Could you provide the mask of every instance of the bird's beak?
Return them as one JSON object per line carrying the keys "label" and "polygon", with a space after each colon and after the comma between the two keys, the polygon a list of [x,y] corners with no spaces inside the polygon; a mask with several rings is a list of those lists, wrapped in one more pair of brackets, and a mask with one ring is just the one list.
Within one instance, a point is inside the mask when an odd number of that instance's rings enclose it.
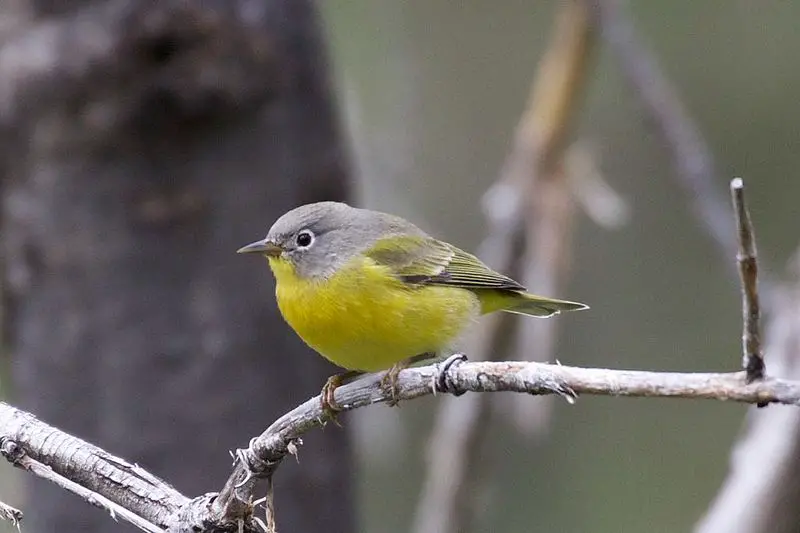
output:
{"label": "bird's beak", "polygon": [[259,253],[271,257],[278,257],[283,252],[283,248],[274,242],[264,239],[249,244],[237,250],[237,253],[241,254],[248,253]]}

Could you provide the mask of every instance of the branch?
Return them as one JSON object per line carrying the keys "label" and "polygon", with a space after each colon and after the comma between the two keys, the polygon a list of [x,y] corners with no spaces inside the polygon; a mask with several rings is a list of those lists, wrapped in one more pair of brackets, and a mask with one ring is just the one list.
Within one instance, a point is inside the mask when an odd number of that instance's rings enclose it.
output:
{"label": "branch", "polygon": [[141,525],[147,522],[161,528],[165,527],[171,517],[182,506],[188,504],[189,500],[167,484],[135,464],[130,463],[88,443],[43,423],[30,414],[0,402],[0,451],[10,462],[27,470],[36,475],[50,480],[78,494],[91,503],[105,508],[120,518],[130,521],[129,516],[119,510],[126,509],[142,520]]}
{"label": "branch", "polygon": [[0,446],[0,453],[14,465],[21,468],[55,484],[60,487],[79,496],[89,503],[107,511],[115,521],[119,518],[134,525],[143,531],[150,533],[163,533],[163,529],[155,525],[116,503],[54,472],[53,469],[33,459],[25,453],[24,449],[11,440],[3,440]]}
{"label": "branch", "polygon": [[743,181],[739,178],[735,178],[730,185],[732,200],[734,206],[738,238],[738,246],[737,261],[742,290],[743,334],[742,338],[743,348],[743,366],[746,372],[748,382],[763,378],[765,373],[765,365],[761,347],[760,314],[757,273],[758,273],[756,248],[754,232],[749,213],[745,202]]}
{"label": "branch", "polygon": [[[571,401],[583,394],[610,396],[702,399],[748,403],[775,403],[800,406],[800,382],[767,377],[763,380],[747,384],[744,372],[726,373],[686,373],[604,369],[573,367],[535,362],[484,362],[465,363],[452,367],[447,371],[448,391],[453,393],[509,391],[534,395],[558,395]],[[325,416],[320,406],[320,397],[313,397],[279,419],[263,433],[251,441],[248,448],[240,451],[238,465],[216,502],[225,509],[229,499],[248,494],[255,477],[269,477],[274,473],[286,455],[292,453],[300,437],[312,429],[326,425]],[[381,374],[371,375],[336,389],[335,400],[344,412],[387,401],[391,398],[381,385]],[[404,370],[398,376],[396,397],[400,400],[409,400],[437,393],[434,386],[440,374],[439,364]]]}
{"label": "branch", "polygon": [[[239,451],[234,472],[219,495],[208,494],[189,500],[148,472],[87,443],[44,424],[31,415],[0,402],[0,440],[9,460],[89,498],[90,503],[110,501],[117,516],[127,520],[129,515],[119,512],[117,505],[144,519],[136,525],[152,524],[167,531],[190,531],[196,524],[202,529],[215,525],[229,526],[238,522],[248,531],[253,530],[252,519],[251,495],[257,478],[271,477],[287,454],[294,454],[303,434],[326,424],[319,397],[314,397],[278,419],[263,433],[251,441],[247,449]],[[450,367],[446,372],[448,393],[509,391],[537,395],[558,395],[572,402],[580,394],[614,396],[707,399],[755,404],[766,403],[800,405],[800,381],[769,378],[747,384],[744,373],[681,373],[581,368],[533,362],[472,362]],[[336,389],[335,401],[347,411],[391,400],[381,385],[381,375],[377,373]],[[398,377],[397,396],[400,400],[409,400],[436,393],[434,386],[442,376],[440,364],[403,370]],[[86,492],[58,478],[65,478],[91,492]],[[242,508],[249,512],[235,516]]]}

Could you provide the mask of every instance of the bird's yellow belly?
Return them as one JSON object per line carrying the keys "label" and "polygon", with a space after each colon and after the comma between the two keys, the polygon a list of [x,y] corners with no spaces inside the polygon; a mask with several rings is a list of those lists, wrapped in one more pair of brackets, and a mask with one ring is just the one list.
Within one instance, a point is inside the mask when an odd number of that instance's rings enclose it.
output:
{"label": "bird's yellow belly", "polygon": [[357,263],[343,267],[333,276],[324,280],[306,280],[298,278],[290,265],[279,259],[272,259],[270,263],[277,282],[276,295],[280,310],[286,321],[308,345],[335,364],[350,370],[373,371],[385,369],[409,357],[427,352],[435,352],[449,347],[462,331],[480,312],[480,304],[475,294],[465,289],[437,286],[410,286],[394,278],[387,269],[360,257]]}

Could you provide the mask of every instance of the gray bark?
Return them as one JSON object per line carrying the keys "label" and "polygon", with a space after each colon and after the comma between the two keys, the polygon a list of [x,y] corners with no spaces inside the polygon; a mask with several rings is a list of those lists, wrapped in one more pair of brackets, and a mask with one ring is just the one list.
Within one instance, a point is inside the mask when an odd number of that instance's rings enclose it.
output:
{"label": "gray bark", "polygon": [[[279,415],[317,391],[332,370],[301,343],[279,318],[265,264],[235,255],[236,248],[262,235],[275,218],[294,205],[322,199],[343,199],[348,191],[341,145],[336,129],[315,8],[308,2],[295,0],[158,1],[122,0],[70,2],[10,2],[0,13],[17,19],[0,38],[0,130],[6,299],[5,329],[11,349],[18,404],[44,420],[149,469],[189,496],[219,489],[231,471],[228,450],[243,446]],[[349,531],[353,529],[349,447],[344,431],[327,431],[311,438],[301,450],[302,460],[276,478],[276,504],[281,522],[289,531]],[[27,531],[108,530],[109,518],[53,486],[31,482]]]}

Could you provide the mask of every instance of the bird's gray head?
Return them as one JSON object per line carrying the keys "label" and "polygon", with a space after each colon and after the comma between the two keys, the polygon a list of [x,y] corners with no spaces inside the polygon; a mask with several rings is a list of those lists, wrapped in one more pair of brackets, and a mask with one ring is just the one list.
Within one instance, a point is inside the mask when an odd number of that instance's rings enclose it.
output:
{"label": "bird's gray head", "polygon": [[284,259],[294,266],[296,274],[303,278],[327,278],[358,254],[366,250],[378,239],[393,235],[426,235],[415,226],[401,218],[379,212],[356,208],[337,202],[319,202],[298,207],[281,216],[270,229],[265,239],[250,244],[240,249],[238,253],[260,253],[269,257]]}

